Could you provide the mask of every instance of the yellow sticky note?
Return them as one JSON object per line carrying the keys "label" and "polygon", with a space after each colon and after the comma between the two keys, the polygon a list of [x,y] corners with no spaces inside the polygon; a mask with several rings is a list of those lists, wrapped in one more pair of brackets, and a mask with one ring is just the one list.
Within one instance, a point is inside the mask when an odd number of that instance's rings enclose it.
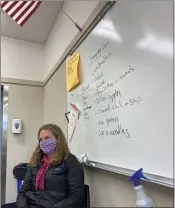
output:
{"label": "yellow sticky note", "polygon": [[80,84],[80,54],[81,53],[77,52],[76,53],[75,52],[69,61],[67,61],[66,66],[66,70],[67,86],[67,90],[68,92],[79,84]]}

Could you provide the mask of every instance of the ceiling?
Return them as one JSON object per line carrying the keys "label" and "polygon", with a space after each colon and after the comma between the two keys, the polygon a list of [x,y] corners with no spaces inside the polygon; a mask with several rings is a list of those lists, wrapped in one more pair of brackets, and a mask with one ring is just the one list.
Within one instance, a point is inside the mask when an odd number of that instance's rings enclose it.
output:
{"label": "ceiling", "polygon": [[39,8],[37,10],[31,17],[23,26],[23,27],[20,26],[3,11],[1,9],[1,36],[4,36],[12,38],[33,42],[44,44],[46,40],[60,11],[62,7],[63,3],[64,2],[56,1],[43,1]]}

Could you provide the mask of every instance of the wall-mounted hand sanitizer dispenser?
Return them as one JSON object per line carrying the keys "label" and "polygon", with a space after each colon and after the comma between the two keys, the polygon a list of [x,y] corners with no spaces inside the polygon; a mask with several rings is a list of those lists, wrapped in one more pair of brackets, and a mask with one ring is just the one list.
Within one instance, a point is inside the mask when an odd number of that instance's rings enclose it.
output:
{"label": "wall-mounted hand sanitizer dispenser", "polygon": [[20,119],[12,119],[12,133],[16,134],[20,134],[22,131],[22,120]]}

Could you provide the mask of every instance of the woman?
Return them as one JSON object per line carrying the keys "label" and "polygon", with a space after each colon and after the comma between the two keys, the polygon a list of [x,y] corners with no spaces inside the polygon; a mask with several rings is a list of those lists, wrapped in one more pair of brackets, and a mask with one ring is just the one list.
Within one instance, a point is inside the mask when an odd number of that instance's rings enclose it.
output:
{"label": "woman", "polygon": [[29,168],[27,172],[22,186],[21,191],[18,195],[17,200],[17,204],[18,208],[80,208],[82,203],[83,198],[84,182],[84,173],[82,168],[76,157],[70,153],[65,137],[61,129],[56,125],[52,124],[48,124],[43,126],[39,129],[38,136],[38,144],[29,164]]}

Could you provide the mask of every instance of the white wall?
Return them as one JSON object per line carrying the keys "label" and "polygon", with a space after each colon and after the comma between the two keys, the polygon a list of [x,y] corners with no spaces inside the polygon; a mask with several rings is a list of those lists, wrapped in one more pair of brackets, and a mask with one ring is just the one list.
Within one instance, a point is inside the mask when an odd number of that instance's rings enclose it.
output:
{"label": "white wall", "polygon": [[[45,78],[48,74],[53,68],[61,57],[64,52],[74,38],[79,32],[78,30],[66,15],[62,12],[60,12],[52,30],[51,31],[49,36],[45,45]],[[74,1],[72,2],[65,2],[62,9],[65,12],[76,22],[82,27],[91,14],[95,9],[97,6],[99,2],[97,1]]]}
{"label": "white wall", "polygon": [[[49,73],[57,62],[58,62],[65,51],[79,31],[68,18],[65,14],[61,13],[57,19],[53,29],[52,30],[45,45],[38,44],[20,40],[5,37],[1,37],[1,66],[2,78],[22,79],[27,84],[25,80],[44,81],[44,77]],[[9,121],[8,124],[7,147],[7,161],[6,184],[6,203],[10,203],[16,201],[16,181],[13,177],[12,172],[14,166],[21,162],[28,162],[29,159],[36,143],[36,136],[37,130],[43,122],[43,103],[47,108],[51,108],[48,102],[44,102],[43,93],[44,88],[40,87],[25,86],[16,84],[9,84],[9,110],[8,117]],[[92,13],[98,4],[97,1],[88,2],[66,2],[63,7],[64,11],[82,27],[86,22]],[[24,130],[22,135],[18,136],[11,134],[11,118],[22,118],[24,125]],[[67,134],[67,122],[63,116],[57,120]],[[64,70],[62,70],[58,77],[54,80],[60,84],[63,82],[63,86],[66,79],[63,79]],[[49,100],[49,94],[51,97],[55,94],[49,92],[49,89],[54,89],[49,84],[47,89],[45,88],[46,101]],[[46,123],[49,118],[52,123],[54,118],[49,113],[45,115],[47,118]],[[66,103],[61,102],[62,104],[62,110],[65,111],[66,107]],[[59,95],[55,101],[62,99],[60,95],[62,91],[60,88]],[[62,89],[66,90],[65,85]],[[36,120],[36,115],[39,118]],[[59,82],[59,76],[61,79]],[[54,110],[55,106],[53,106]]]}
{"label": "white wall", "polygon": [[1,37],[1,77],[6,78],[23,79],[28,80],[43,81],[44,77],[44,46],[40,44],[33,43],[25,41],[18,40],[5,37]]}
{"label": "white wall", "polygon": [[67,138],[67,132],[68,128],[67,123],[68,125],[67,120],[64,113],[65,112],[67,111],[67,100],[65,96],[67,92],[66,87],[66,73],[65,68],[66,66],[65,61],[61,66],[52,77],[49,82],[48,82],[44,88],[44,123],[54,123],[58,124],[65,134]]}
{"label": "white wall", "polygon": [[[38,44],[29,42],[5,37],[1,37],[1,73],[3,78],[9,78],[29,80],[39,81],[43,81],[47,76],[59,62],[61,57],[77,34],[81,32],[77,29],[74,25],[70,19],[62,12],[60,12],[51,31],[45,44],[45,45]],[[99,1],[75,1],[71,2],[65,2],[62,9],[76,22],[83,28],[83,27],[90,16],[97,7],[99,5]]]}
{"label": "white wall", "polygon": [[[43,87],[26,86],[18,85],[13,85],[9,84],[9,91],[8,114],[8,119],[7,142],[7,153],[6,186],[6,203],[10,203],[16,201],[17,192],[16,179],[14,179],[12,171],[14,166],[22,162],[28,162],[36,146],[37,142],[37,132],[39,128],[43,125],[43,102],[44,100]],[[23,125],[23,129],[21,134],[17,135],[13,134],[11,130],[12,120],[14,118],[18,118],[22,119]],[[0,191],[4,191],[3,189]]]}

